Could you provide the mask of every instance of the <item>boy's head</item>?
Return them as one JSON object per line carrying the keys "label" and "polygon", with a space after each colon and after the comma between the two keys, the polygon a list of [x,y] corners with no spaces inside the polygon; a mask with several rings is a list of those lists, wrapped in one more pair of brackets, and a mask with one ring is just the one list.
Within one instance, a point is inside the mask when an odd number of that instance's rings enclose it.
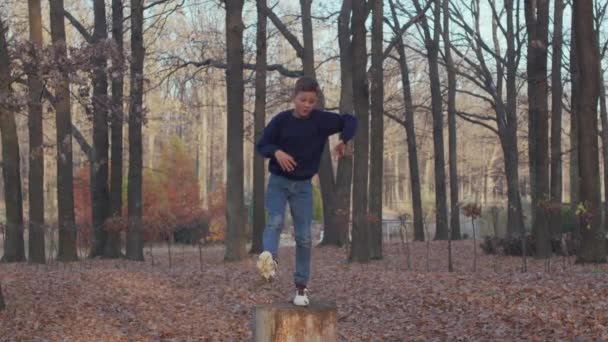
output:
{"label": "boy's head", "polygon": [[296,115],[303,118],[308,117],[317,104],[319,92],[319,86],[316,80],[310,77],[305,76],[298,79],[296,82],[294,89],[293,101]]}

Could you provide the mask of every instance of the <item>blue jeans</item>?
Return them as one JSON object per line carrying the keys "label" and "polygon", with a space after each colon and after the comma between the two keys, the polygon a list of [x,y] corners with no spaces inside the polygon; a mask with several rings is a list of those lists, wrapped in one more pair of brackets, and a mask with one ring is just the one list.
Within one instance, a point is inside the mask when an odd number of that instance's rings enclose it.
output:
{"label": "blue jeans", "polygon": [[268,216],[268,220],[263,235],[263,242],[264,250],[270,252],[276,260],[279,245],[280,235],[284,225],[286,204],[289,203],[294,225],[296,245],[296,251],[294,281],[296,285],[307,285],[310,275],[311,253],[312,243],[311,232],[311,228],[313,209],[313,191],[311,181],[307,180],[298,181],[271,174],[268,182],[265,205]]}

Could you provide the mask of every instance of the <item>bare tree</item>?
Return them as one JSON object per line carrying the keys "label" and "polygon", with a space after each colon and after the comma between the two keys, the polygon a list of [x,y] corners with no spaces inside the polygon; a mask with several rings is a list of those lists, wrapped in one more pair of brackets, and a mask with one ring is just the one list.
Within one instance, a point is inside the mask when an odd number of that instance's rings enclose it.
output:
{"label": "bare tree", "polygon": [[[108,236],[104,226],[110,212],[110,198],[108,182],[109,175],[108,154],[109,147],[108,134],[108,81],[106,76],[107,60],[105,49],[99,48],[94,49],[93,64],[93,75],[92,79],[93,89],[93,146],[91,174],[91,196],[93,231],[93,243],[89,256],[92,257],[103,256]],[[107,38],[107,29],[105,5],[105,0],[94,0],[94,30],[92,44],[100,46]]]}
{"label": "bare tree", "polygon": [[[335,189],[335,216],[332,229],[324,229],[323,241],[320,244],[342,246],[348,244],[348,239],[350,224],[350,213],[353,157],[350,155],[346,155],[339,159],[337,167]],[[341,81],[340,94],[340,103],[339,105],[341,113],[353,113],[353,107],[352,52],[351,50],[352,46],[350,36],[350,20],[352,8],[352,0],[343,0],[342,5],[338,19],[338,39],[340,54],[340,76]],[[349,141],[347,146],[352,147],[353,142]]]}
{"label": "bare tree", "polygon": [[242,18],[243,0],[225,0],[226,10],[226,59],[228,66],[226,70],[227,113],[228,117],[227,124],[228,129],[227,136],[227,154],[226,158],[227,174],[226,207],[226,249],[224,260],[229,261],[235,261],[243,259],[246,255],[245,236],[245,220],[243,179],[242,175],[243,169],[243,140],[244,134],[243,119],[244,86],[243,73],[243,22]]}
{"label": "bare tree", "polygon": [[[436,217],[436,240],[445,240],[448,238],[447,205],[445,175],[444,145],[443,138],[443,121],[442,96],[440,87],[439,68],[439,41],[441,26],[441,5],[439,0],[433,0],[433,31],[431,34],[431,29],[426,17],[421,20],[421,25],[423,30],[425,46],[427,50],[427,58],[429,65],[429,75],[431,86],[431,102],[433,122],[434,172],[435,170],[435,195]],[[418,12],[422,11],[419,0],[414,0],[414,4]]]}
{"label": "bare tree", "polygon": [[405,128],[407,137],[408,159],[409,163],[411,191],[412,193],[412,208],[414,224],[414,241],[425,241],[424,220],[422,208],[421,189],[418,161],[418,149],[416,140],[415,127],[414,111],[407,59],[402,34],[397,29],[400,25],[396,10],[396,6],[392,0],[389,1],[394,24],[393,29],[396,39],[396,47],[399,57],[399,63],[401,75],[402,87],[405,109],[405,115],[402,124]]}
{"label": "bare tree", "polygon": [[554,8],[552,50],[551,94],[552,98],[551,113],[551,174],[550,178],[552,210],[551,212],[550,223],[551,234],[555,236],[561,232],[562,177],[562,153],[561,149],[562,109],[562,101],[563,91],[561,67],[562,69],[562,43],[563,9],[564,7],[563,0],[555,0]]}
{"label": "bare tree", "polygon": [[382,196],[383,188],[384,134],[383,135],[384,127],[383,121],[384,117],[384,104],[383,51],[383,0],[374,0],[372,10],[372,39],[371,58],[372,60],[370,73],[371,79],[371,101],[370,154],[369,207],[370,223],[369,227],[370,231],[370,259],[382,259],[382,218],[383,200]]}
{"label": "bare tree", "polygon": [[[70,82],[67,70],[62,70],[62,77],[59,81],[55,93],[55,100],[54,107],[56,112],[57,148],[57,192],[59,232],[58,261],[74,261],[78,259],[76,244],[77,233],[75,223],[73,184],[72,124],[71,119],[70,92]],[[57,58],[56,62],[59,66],[64,64],[67,58],[67,48],[64,19],[64,0],[50,0],[50,9],[51,35]]]}
{"label": "bare tree", "polygon": [[[576,30],[576,25],[574,15],[571,19],[570,62],[571,97],[570,102],[570,159],[569,163],[570,189],[570,210],[574,214],[580,201],[580,188],[579,151],[579,133],[578,106],[580,95],[580,75],[577,51]],[[580,225],[575,221],[575,225],[574,233],[576,240],[580,241],[581,237]]]}
{"label": "bare tree", "polygon": [[30,32],[31,53],[33,62],[27,65],[29,97],[28,107],[29,157],[28,193],[29,207],[29,261],[35,263],[46,263],[45,253],[44,214],[44,163],[42,105],[42,93],[43,87],[38,68],[38,52],[43,46],[42,17],[40,0],[28,0],[28,13]]}
{"label": "bare tree", "polygon": [[[257,7],[256,58],[255,85],[254,131],[254,141],[259,141],[263,131],[265,123],[266,101],[266,78],[267,56],[267,19],[263,9],[266,5],[266,0],[256,0]],[[263,251],[263,233],[265,226],[265,208],[264,204],[265,190],[265,179],[264,158],[258,154],[254,152],[254,165],[253,204],[253,239],[250,253],[259,253]]]}
{"label": "bare tree", "polygon": [[[456,53],[463,63],[457,67],[455,72],[485,93],[472,92],[464,88],[457,91],[481,100],[492,108],[495,112],[495,116],[457,111],[458,116],[466,121],[481,125],[498,135],[504,156],[505,172],[507,183],[508,214],[507,219],[507,236],[525,235],[525,230],[519,185],[519,163],[517,103],[518,92],[517,79],[518,66],[521,56],[522,41],[520,35],[519,10],[515,8],[513,0],[505,0],[502,8],[498,8],[495,0],[489,3],[493,21],[492,30],[492,36],[493,44],[488,44],[481,35],[480,26],[480,0],[473,0],[467,5],[464,1],[460,3],[471,13],[474,23],[469,23],[458,6],[451,6],[452,22],[458,25],[461,32],[455,34],[462,42],[457,45],[452,40],[452,51]],[[503,54],[499,41],[500,33],[506,42],[506,52]],[[464,53],[465,49],[472,49],[475,59]],[[491,57],[496,70],[491,70],[487,55]],[[503,13],[506,17],[506,25],[502,22],[499,13]],[[490,123],[494,123],[497,128],[493,127]]]}
{"label": "bare tree", "polygon": [[23,233],[23,220],[22,197],[20,166],[20,153],[15,114],[18,108],[11,104],[12,86],[11,64],[5,32],[9,30],[0,17],[0,88],[3,93],[8,95],[0,102],[0,130],[2,146],[2,169],[3,173],[6,220],[3,262],[16,262],[25,261],[25,257]]}
{"label": "bare tree", "polygon": [[352,29],[353,85],[354,107],[358,122],[358,131],[354,141],[355,152],[354,157],[353,184],[353,206],[352,219],[353,223],[352,236],[352,246],[350,250],[349,262],[368,262],[370,257],[369,245],[368,206],[368,191],[369,135],[369,89],[366,71],[367,57],[365,23],[367,17],[364,0],[353,0],[352,13]]}
{"label": "bare tree", "polygon": [[[457,143],[456,120],[456,75],[454,63],[451,52],[450,31],[449,0],[443,0],[443,7],[444,16],[443,21],[444,58],[447,69],[447,76],[448,80],[447,91],[447,108],[448,120],[449,146],[450,198],[451,209],[450,214],[450,256],[451,254],[451,239],[460,239],[460,221],[458,172],[457,167]],[[451,262],[450,264],[450,272],[451,270]]]}
{"label": "bare tree", "polygon": [[131,60],[129,122],[129,158],[128,181],[128,224],[126,254],[127,259],[144,261],[143,248],[142,219],[143,210],[142,200],[142,173],[143,161],[142,128],[144,116],[143,102],[144,64],[145,51],[143,41],[144,6],[142,0],[131,0]]}
{"label": "bare tree", "polygon": [[[112,0],[112,39],[115,45],[116,50],[112,56],[112,61],[111,86],[112,92],[110,120],[111,124],[111,151],[110,194],[110,215],[115,218],[122,217],[122,208],[123,204],[122,197],[123,171],[123,130],[124,114],[123,105],[124,83],[124,62],[123,31],[123,0]],[[116,258],[121,256],[121,237],[120,232],[114,229],[108,232],[106,245],[104,251],[104,257],[109,258]]]}
{"label": "bare tree", "polygon": [[525,1],[525,8],[526,26],[528,34],[528,55],[527,60],[529,116],[529,142],[530,176],[532,188],[533,234],[535,238],[537,257],[548,257],[551,253],[547,206],[550,194],[549,183],[549,157],[548,153],[549,147],[548,136],[549,132],[548,107],[547,60],[548,42],[549,0]]}
{"label": "bare tree", "polygon": [[597,39],[594,29],[593,3],[589,1],[573,0],[573,18],[575,30],[576,48],[578,67],[580,71],[579,92],[580,98],[574,111],[578,111],[579,137],[579,143],[580,199],[584,208],[580,214],[581,220],[581,244],[577,257],[577,263],[592,262],[605,262],[606,254],[605,240],[601,223],[599,179],[597,104],[600,92],[599,85],[600,63]]}

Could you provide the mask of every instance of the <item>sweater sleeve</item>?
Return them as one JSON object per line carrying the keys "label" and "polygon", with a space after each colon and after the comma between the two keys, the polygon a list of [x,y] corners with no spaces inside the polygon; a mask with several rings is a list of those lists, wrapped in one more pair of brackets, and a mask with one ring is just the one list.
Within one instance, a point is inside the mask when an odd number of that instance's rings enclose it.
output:
{"label": "sweater sleeve", "polygon": [[357,127],[357,121],[356,117],[350,114],[339,114],[331,112],[322,112],[321,123],[321,127],[323,132],[328,136],[338,133],[340,133],[339,137],[342,141],[347,142],[354,137]]}
{"label": "sweater sleeve", "polygon": [[266,127],[264,128],[262,136],[259,140],[256,145],[256,149],[259,154],[266,158],[273,158],[274,154],[278,149],[277,143],[278,143],[279,126],[278,121],[278,115],[273,117]]}

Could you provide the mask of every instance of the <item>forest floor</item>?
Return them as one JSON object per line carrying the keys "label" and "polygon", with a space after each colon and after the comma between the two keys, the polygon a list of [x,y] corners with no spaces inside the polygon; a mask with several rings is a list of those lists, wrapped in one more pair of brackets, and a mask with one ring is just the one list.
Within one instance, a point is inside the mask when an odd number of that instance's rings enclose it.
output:
{"label": "forest floor", "polygon": [[[473,272],[473,241],[458,241],[453,246],[455,273],[447,272],[447,242],[431,242],[428,272],[425,243],[411,244],[413,270],[408,270],[405,251],[400,244],[384,245],[384,259],[363,265],[346,263],[346,250],[329,247],[316,247],[313,252],[313,270],[310,295],[315,299],[330,299],[338,303],[339,341],[554,340],[608,340],[608,265],[573,265],[562,258],[552,258],[551,272],[546,272],[543,260],[529,259],[528,273],[520,273],[521,259],[515,258],[479,255],[476,272]],[[121,260],[87,260],[74,263],[40,266],[25,264],[0,264],[0,281],[8,308],[0,314],[0,340],[103,341],[241,341],[251,340],[251,317],[255,304],[290,300],[293,293],[292,279],[294,247],[283,247],[280,252],[281,267],[278,279],[272,283],[264,283],[256,273],[254,256],[235,263],[223,263],[223,247],[203,248],[201,265],[198,249],[173,247],[172,267],[169,268],[166,248],[155,248],[155,266],[151,262],[146,248],[146,263]]]}

